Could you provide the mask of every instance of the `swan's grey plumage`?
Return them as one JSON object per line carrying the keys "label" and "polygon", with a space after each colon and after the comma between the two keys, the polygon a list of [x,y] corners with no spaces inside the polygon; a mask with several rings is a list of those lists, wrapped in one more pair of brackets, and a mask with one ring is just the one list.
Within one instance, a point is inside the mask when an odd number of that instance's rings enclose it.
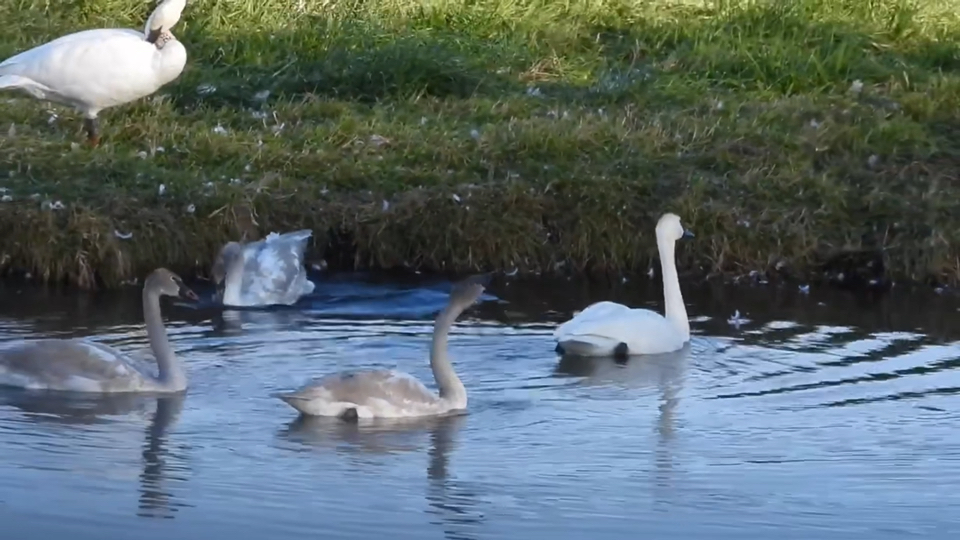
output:
{"label": "swan's grey plumage", "polygon": [[166,269],[161,268],[154,271],[145,281],[142,297],[143,307],[149,341],[158,365],[158,375],[141,370],[124,354],[103,344],[77,339],[47,339],[22,342],[0,350],[0,385],[32,389],[100,393],[127,392],[179,392],[186,389],[187,378],[169,343],[160,312],[160,296],[171,296],[197,300],[196,294],[185,286],[180,277]]}
{"label": "swan's grey plumage", "polygon": [[222,247],[216,259],[211,274],[218,288],[217,296],[224,305],[238,307],[251,306],[292,305],[304,295],[313,292],[315,284],[308,279],[304,261],[304,253],[313,231],[305,229],[282,234],[270,233],[265,239],[245,244],[230,242]]}
{"label": "swan's grey plumage", "polygon": [[554,333],[558,351],[568,355],[587,356],[623,356],[667,353],[681,349],[690,339],[689,323],[680,288],[675,259],[675,242],[681,238],[693,236],[691,232],[684,229],[678,216],[668,212],[662,216],[656,225],[656,236],[662,271],[665,311],[665,316],[650,310],[628,307],[618,303],[606,301],[594,303],[557,328]]}
{"label": "swan's grey plumage", "polygon": [[430,363],[439,391],[435,394],[410,375],[392,370],[378,370],[336,373],[319,379],[293,392],[276,394],[278,397],[302,414],[318,416],[335,416],[350,420],[374,418],[404,418],[437,415],[467,409],[467,392],[448,358],[447,345],[450,328],[463,311],[473,304],[482,294],[487,276],[472,276],[454,286],[447,305],[436,317],[430,353]]}

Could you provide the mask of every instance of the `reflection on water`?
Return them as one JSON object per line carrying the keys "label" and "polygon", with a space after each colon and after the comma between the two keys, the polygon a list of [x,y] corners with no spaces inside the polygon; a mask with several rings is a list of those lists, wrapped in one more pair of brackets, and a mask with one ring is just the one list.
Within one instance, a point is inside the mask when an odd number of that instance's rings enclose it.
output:
{"label": "reflection on water", "polygon": [[[166,432],[182,410],[185,396],[183,394],[158,397],[143,395],[88,396],[83,394],[57,393],[5,389],[0,395],[0,405],[16,409],[23,414],[23,419],[33,423],[93,425],[108,422],[105,417],[126,415],[136,412],[143,412],[152,407],[153,413],[150,421],[144,431],[142,457],[142,471],[139,476],[139,503],[137,515],[144,517],[172,518],[178,507],[190,505],[174,501],[173,495],[165,489],[166,475],[181,481],[186,481],[188,469],[167,471],[166,461],[172,456],[166,447]],[[104,462],[101,466],[110,467],[110,462]]]}
{"label": "reflection on water", "polygon": [[[659,310],[659,285],[625,283],[606,288],[571,282],[497,283],[452,331],[451,354],[470,395],[469,415],[360,425],[299,416],[270,394],[334,370],[393,367],[432,382],[427,355],[433,315],[445,304],[449,282],[390,282],[376,277],[320,277],[315,294],[292,307],[262,310],[223,310],[209,304],[164,307],[171,340],[191,379],[186,397],[60,397],[9,390],[0,391],[0,516],[11,539],[45,534],[90,539],[141,537],[199,539],[212,535],[299,538],[323,531],[338,538],[375,537],[473,539],[554,537],[559,539],[656,537],[764,539],[768,537],[834,539],[953,538],[960,530],[956,481],[960,474],[960,437],[956,433],[960,387],[960,302],[950,296],[907,291],[868,299],[845,293],[766,287],[684,287],[694,339],[680,352],[626,361],[555,356],[551,334],[556,325],[592,301],[609,298]],[[0,341],[28,336],[88,336],[131,353],[147,348],[137,289],[91,295],[0,285]],[[738,327],[727,323],[734,310],[750,321]]]}

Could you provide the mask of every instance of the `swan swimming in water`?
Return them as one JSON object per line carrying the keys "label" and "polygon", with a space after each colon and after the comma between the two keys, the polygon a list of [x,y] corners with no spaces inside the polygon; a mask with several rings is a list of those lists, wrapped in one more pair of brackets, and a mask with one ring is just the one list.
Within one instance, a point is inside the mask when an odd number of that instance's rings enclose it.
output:
{"label": "swan swimming in water", "polygon": [[608,356],[621,357],[667,353],[681,349],[690,337],[689,323],[679,283],[675,260],[675,242],[681,238],[694,236],[691,232],[684,229],[678,216],[668,212],[660,218],[656,227],[657,245],[661,263],[665,308],[665,317],[651,310],[627,307],[621,304],[607,301],[594,303],[555,330],[554,337],[557,342],[557,353],[576,356]]}
{"label": "swan swimming in water", "polygon": [[174,393],[186,390],[187,378],[170,345],[160,312],[160,296],[169,296],[197,300],[196,294],[185,285],[179,276],[168,270],[161,268],[151,273],[145,281],[142,296],[143,309],[149,341],[158,365],[158,376],[142,372],[132,365],[129,358],[115,349],[99,343],[76,339],[50,339],[22,342],[12,347],[0,350],[0,386],[11,386],[29,389],[100,393],[141,392]]}
{"label": "swan swimming in water", "polygon": [[217,287],[217,298],[226,306],[240,307],[278,305],[292,305],[304,295],[314,291],[316,285],[307,278],[307,273],[303,263],[303,255],[313,231],[305,229],[284,234],[270,233],[264,240],[243,244],[231,241],[222,247],[216,259],[211,272],[213,280]]}
{"label": "swan swimming in water", "polygon": [[467,394],[447,355],[448,334],[455,320],[481,296],[489,276],[480,274],[467,279],[453,286],[447,306],[436,316],[430,354],[430,363],[439,391],[437,395],[412,376],[392,370],[377,370],[335,373],[324,377],[293,392],[274,394],[303,415],[338,417],[349,422],[362,419],[426,417],[465,410],[467,406]]}
{"label": "swan swimming in water", "polygon": [[130,29],[90,29],[66,35],[18,54],[0,63],[0,89],[18,89],[35,98],[73,107],[83,114],[88,141],[94,147],[100,142],[99,112],[107,108],[125,104],[152,94],[161,87],[179,77],[187,60],[186,48],[169,31],[178,20],[187,0],[164,0],[149,17],[143,32]]}

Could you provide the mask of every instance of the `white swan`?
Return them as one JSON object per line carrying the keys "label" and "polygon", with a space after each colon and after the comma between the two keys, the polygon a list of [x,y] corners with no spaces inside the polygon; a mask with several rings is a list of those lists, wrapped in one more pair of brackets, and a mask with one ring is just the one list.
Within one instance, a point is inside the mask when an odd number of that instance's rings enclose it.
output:
{"label": "white swan", "polygon": [[159,368],[157,376],[140,371],[120,352],[103,344],[76,339],[48,339],[24,342],[12,347],[0,350],[0,385],[31,389],[99,393],[138,392],[181,392],[187,388],[187,378],[171,348],[160,312],[160,296],[172,296],[197,300],[196,294],[184,285],[180,277],[168,270],[161,268],[152,272],[145,281],[142,297],[143,308],[148,337]]}
{"label": "white swan", "polygon": [[264,240],[243,244],[231,241],[222,247],[216,259],[211,272],[213,280],[217,287],[217,298],[226,306],[240,307],[278,305],[293,305],[301,296],[313,292],[315,284],[307,279],[307,273],[303,263],[303,255],[313,231],[305,229],[282,234],[270,233]]}
{"label": "white swan", "polygon": [[667,353],[681,349],[690,337],[689,323],[679,283],[675,260],[675,242],[684,237],[693,237],[692,233],[684,229],[678,216],[669,212],[660,218],[655,229],[662,273],[665,308],[665,317],[653,311],[638,308],[632,309],[621,304],[605,301],[594,303],[555,330],[554,337],[557,342],[557,353],[576,356],[611,356],[620,357]]}
{"label": "white swan", "polygon": [[324,377],[293,392],[274,394],[279,398],[304,415],[337,417],[349,421],[385,418],[408,418],[440,415],[466,409],[467,403],[466,389],[456,374],[447,354],[448,334],[454,322],[464,310],[474,303],[482,293],[488,276],[482,275],[469,278],[453,286],[447,306],[436,317],[430,353],[430,365],[440,393],[435,394],[410,375],[392,370],[378,370],[336,373]]}
{"label": "white swan", "polygon": [[84,115],[84,127],[91,145],[98,146],[100,138],[98,114],[101,110],[130,102],[152,94],[181,74],[187,59],[186,49],[170,32],[185,6],[185,0],[164,0],[154,11],[146,23],[144,32],[130,29],[92,29],[73,33],[20,53],[0,63],[0,89],[18,89],[35,98],[73,107]]}

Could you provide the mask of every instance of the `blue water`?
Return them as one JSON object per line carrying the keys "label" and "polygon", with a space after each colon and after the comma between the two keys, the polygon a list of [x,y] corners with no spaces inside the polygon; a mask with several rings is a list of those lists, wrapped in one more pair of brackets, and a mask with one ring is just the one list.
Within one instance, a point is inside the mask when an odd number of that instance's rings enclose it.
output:
{"label": "blue water", "polygon": [[[668,538],[833,539],[955,538],[960,531],[960,411],[960,299],[919,290],[868,299],[837,291],[801,293],[790,287],[684,287],[694,335],[690,346],[676,354],[629,361],[560,359],[553,351],[552,328],[591,301],[608,298],[660,310],[657,286],[627,283],[610,288],[575,283],[494,282],[482,303],[470,310],[453,331],[450,350],[471,398],[468,416],[402,426],[358,426],[317,419],[306,422],[270,394],[334,370],[377,367],[400,368],[433,384],[426,358],[433,315],[444,305],[449,284],[440,280],[392,281],[365,275],[325,276],[314,295],[292,309],[223,312],[212,306],[164,306],[171,338],[190,375],[190,391],[182,398],[53,399],[11,390],[0,391],[0,515],[4,540],[48,535],[83,540],[143,538],[298,538],[601,539]],[[148,348],[136,288],[97,295],[8,285],[0,286],[0,341],[27,336],[87,336],[131,352]],[[736,311],[745,322],[728,321]]]}

